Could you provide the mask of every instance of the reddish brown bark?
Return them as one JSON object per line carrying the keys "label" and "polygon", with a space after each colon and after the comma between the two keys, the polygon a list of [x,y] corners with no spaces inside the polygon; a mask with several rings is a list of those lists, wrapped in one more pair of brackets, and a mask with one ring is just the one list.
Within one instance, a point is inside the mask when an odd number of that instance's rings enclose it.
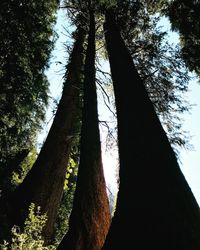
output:
{"label": "reddish brown bark", "polygon": [[86,56],[85,69],[84,92],[84,104],[82,122],[80,162],[77,183],[74,200],[73,209],[70,217],[69,230],[59,246],[58,250],[66,249],[71,250],[100,250],[104,242],[110,223],[110,218],[109,205],[106,190],[106,185],[104,177],[101,155],[101,149],[98,122],[97,102],[97,98],[95,80],[95,25],[94,14],[90,10],[90,26]]}
{"label": "reddish brown bark", "polygon": [[67,72],[62,95],[54,120],[45,142],[35,163],[23,182],[5,203],[6,204],[8,217],[11,225],[15,224],[22,225],[27,215],[28,208],[31,202],[35,203],[36,206],[41,206],[41,213],[47,213],[48,219],[43,232],[46,242],[50,241],[52,236],[55,219],[58,207],[62,196],[66,170],[68,162],[71,143],[75,133],[74,128],[77,121],[77,114],[79,111],[79,101],[81,78],[83,63],[83,45],[85,36],[85,32],[82,28],[78,28],[76,35],[76,38],[69,65],[67,67]]}

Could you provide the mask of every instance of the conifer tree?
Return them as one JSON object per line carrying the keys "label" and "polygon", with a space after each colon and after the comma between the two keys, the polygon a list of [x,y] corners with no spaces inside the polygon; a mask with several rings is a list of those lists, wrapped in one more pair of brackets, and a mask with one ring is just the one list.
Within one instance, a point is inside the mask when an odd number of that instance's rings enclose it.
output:
{"label": "conifer tree", "polygon": [[49,56],[54,44],[55,34],[53,31],[53,26],[55,22],[55,15],[58,5],[57,0],[52,0],[48,1],[44,0],[38,1],[19,0],[11,1],[2,0],[0,4],[0,85],[0,149],[0,177],[0,185],[1,193],[8,192],[11,188],[10,180],[12,175],[12,170],[18,170],[20,164],[35,144],[36,135],[45,116],[45,110],[48,100],[48,83],[47,78],[44,72],[48,65]]}
{"label": "conifer tree", "polygon": [[76,250],[82,249],[87,250],[100,250],[103,244],[110,225],[110,215],[108,199],[106,191],[106,187],[101,156],[101,147],[98,121],[97,98],[95,80],[95,19],[93,11],[91,1],[88,1],[89,17],[89,32],[85,63],[84,78],[84,95],[83,97],[84,101],[81,136],[80,155],[80,161],[77,182],[72,211],[69,222],[69,230],[58,247],[59,250],[63,249]]}
{"label": "conifer tree", "polygon": [[103,249],[127,249],[134,248],[143,250],[152,249],[158,250],[181,249],[185,250],[194,249],[200,249],[199,232],[200,234],[200,215],[198,205],[178,165],[176,158],[145,89],[142,81],[135,67],[131,56],[120,34],[120,30],[116,23],[115,18],[114,11],[111,9],[106,12],[105,33],[107,48],[111,69],[117,108],[120,171],[119,175],[120,183],[116,211]]}
{"label": "conifer tree", "polygon": [[71,144],[76,132],[76,126],[80,105],[80,98],[79,100],[82,77],[83,56],[85,31],[80,24],[76,30],[74,46],[69,61],[65,78],[62,96],[58,106],[54,120],[44,144],[32,168],[24,179],[23,183],[18,186],[15,191],[11,193],[8,197],[2,196],[2,208],[7,216],[10,227],[14,224],[22,226],[27,215],[29,204],[33,203],[37,206],[41,206],[41,212],[47,214],[47,221],[43,233],[46,243],[52,240],[53,231],[57,210],[62,196],[66,171],[68,163]]}

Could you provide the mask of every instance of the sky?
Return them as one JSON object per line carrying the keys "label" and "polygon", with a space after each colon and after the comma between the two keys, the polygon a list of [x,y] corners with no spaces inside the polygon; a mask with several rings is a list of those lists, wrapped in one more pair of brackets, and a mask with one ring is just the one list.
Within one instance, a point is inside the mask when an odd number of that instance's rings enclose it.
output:
{"label": "sky", "polygon": [[192,81],[189,86],[189,91],[187,95],[189,97],[187,97],[190,102],[191,103],[196,105],[192,108],[192,109],[190,114],[185,114],[184,118],[183,129],[187,131],[189,131],[191,137],[190,142],[193,146],[194,150],[190,151],[183,149],[181,150],[180,155],[181,161],[180,165],[183,172],[192,190],[199,205],[200,205],[200,84],[196,81]]}
{"label": "sky", "polygon": [[[179,164],[184,175],[198,203],[200,206],[200,163],[199,165],[200,159],[200,83],[197,78],[190,81],[188,88],[189,87],[187,94],[185,95],[185,99],[189,104],[193,105],[193,106],[189,113],[185,113],[183,116],[183,128],[182,126],[183,131],[187,131],[190,138],[189,142],[193,148],[190,150],[182,148],[180,150],[180,155]],[[164,30],[169,33],[169,42],[176,44],[179,42],[179,37],[177,33],[171,31],[170,24],[167,18],[162,18],[160,25],[162,25]]]}
{"label": "sky", "polygon": [[[184,120],[183,125],[183,129],[189,132],[191,137],[190,142],[193,146],[194,149],[191,151],[184,149],[180,149],[180,159],[179,163],[182,171],[198,203],[200,206],[200,158],[200,111],[200,84],[195,80],[190,82],[189,86],[189,90],[186,96],[186,98],[191,104],[195,104],[189,114],[185,114],[183,117]],[[52,56],[50,67],[46,72],[48,78],[50,83],[50,95],[58,101],[62,91],[63,77],[65,66],[67,62],[67,56],[65,46],[67,40],[69,42],[70,38],[66,34],[65,28],[63,24],[66,24],[65,14],[63,10],[59,11],[58,20],[55,28],[57,32],[62,34],[57,41]],[[117,162],[117,151],[107,150],[106,152],[105,148],[102,148],[103,160],[105,176],[107,184],[113,193],[117,193],[117,179],[116,181],[118,163]],[[41,143],[47,135],[49,128],[53,119],[52,112],[52,99],[51,103],[47,112],[47,121],[43,131],[39,137],[39,142]],[[99,119],[105,119],[105,117],[109,118],[109,114],[107,109],[99,107]],[[169,23],[164,20],[163,24],[166,30],[170,29]],[[177,35],[173,34],[171,38],[171,42],[177,42]],[[105,139],[102,133],[102,141]],[[99,101],[102,102],[102,99]]]}

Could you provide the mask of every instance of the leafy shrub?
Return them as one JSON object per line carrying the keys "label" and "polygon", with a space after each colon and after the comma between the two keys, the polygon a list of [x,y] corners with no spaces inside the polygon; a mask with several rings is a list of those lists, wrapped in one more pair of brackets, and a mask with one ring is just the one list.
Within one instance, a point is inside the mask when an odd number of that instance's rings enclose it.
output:
{"label": "leafy shrub", "polygon": [[14,226],[11,231],[12,237],[12,238],[11,242],[7,242],[5,241],[1,246],[0,244],[1,250],[51,250],[55,250],[56,248],[54,245],[44,246],[44,241],[42,236],[42,232],[43,228],[45,225],[47,218],[46,214],[41,214],[40,207],[35,208],[35,205],[32,203],[29,208],[29,213],[28,217],[25,222],[25,225],[23,231],[17,226]]}

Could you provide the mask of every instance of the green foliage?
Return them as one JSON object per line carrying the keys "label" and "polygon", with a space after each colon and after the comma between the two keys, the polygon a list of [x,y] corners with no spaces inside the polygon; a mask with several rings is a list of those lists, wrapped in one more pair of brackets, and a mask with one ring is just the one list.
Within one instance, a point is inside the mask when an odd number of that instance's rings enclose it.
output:
{"label": "green foliage", "polygon": [[[162,31],[159,25],[160,18],[156,16],[152,16],[152,8],[161,1],[137,1],[119,1],[118,8],[116,9],[117,17],[117,22],[127,46],[132,55],[135,64],[148,92],[150,98],[154,105],[155,109],[161,120],[166,130],[170,141],[176,150],[177,150],[179,146],[187,146],[188,138],[181,129],[182,122],[180,118],[180,113],[187,111],[190,106],[183,100],[183,94],[187,91],[188,85],[190,79],[188,70],[182,60],[180,47],[174,46],[167,41],[167,33]],[[151,3],[155,3],[152,7]]]}
{"label": "green foliage", "polygon": [[190,70],[192,71],[194,70],[200,76],[200,28],[199,30],[200,24],[200,2],[195,0],[189,0],[191,1],[186,0],[182,1],[178,0],[175,0],[170,2],[169,6],[165,13],[168,15],[172,24],[172,28],[180,33],[181,42],[182,50],[182,56]]}
{"label": "green foliage", "polygon": [[57,218],[55,226],[55,241],[56,243],[60,242],[64,235],[65,235],[69,228],[69,224],[68,223],[70,215],[73,205],[73,199],[76,186],[76,182],[78,171],[78,160],[75,155],[75,149],[74,149],[71,156],[67,169],[66,175],[66,179],[64,185],[64,190],[62,199],[60,207],[57,214]]}
{"label": "green foliage", "polygon": [[32,167],[37,157],[37,153],[38,155],[36,148],[33,148],[29,153],[27,157],[24,159],[20,165],[20,168],[13,172],[12,175],[12,179],[11,181],[12,185],[16,187],[17,186],[22,183],[25,177],[29,171]]}
{"label": "green foliage", "polygon": [[74,175],[74,169],[76,166],[76,165],[75,161],[71,158],[70,157],[69,163],[67,168],[66,177],[64,184],[64,190],[69,190],[69,186],[70,186],[69,180],[71,180],[71,178],[70,178],[73,173]]}
{"label": "green foliage", "polygon": [[54,246],[44,246],[44,241],[42,235],[42,231],[47,219],[47,215],[42,215],[40,211],[40,207],[35,208],[35,204],[31,204],[29,208],[29,213],[28,217],[25,222],[25,226],[23,231],[21,231],[19,227],[15,226],[12,229],[12,240],[10,243],[6,242],[5,241],[3,245],[0,245],[1,249],[4,250],[9,250],[7,249],[15,250],[19,249],[20,250],[53,250],[57,248]]}
{"label": "green foliage", "polygon": [[117,0],[100,0],[98,1],[100,6],[105,6],[106,8],[115,7],[117,4]]}
{"label": "green foliage", "polygon": [[[183,96],[187,90],[189,81],[190,80],[189,73],[182,59],[180,46],[172,46],[167,40],[167,33],[162,31],[158,26],[159,18],[154,15],[156,11],[162,11],[168,7],[169,1],[160,0],[158,1],[144,1],[139,0],[133,1],[128,0],[124,1],[118,0],[116,1],[96,1],[105,7],[110,4],[115,6],[116,20],[127,46],[131,52],[133,59],[138,71],[144,82],[147,90],[157,112],[166,130],[170,141],[176,150],[178,150],[179,146],[189,146],[187,134],[181,129],[182,120],[180,118],[180,113],[188,111],[190,107],[187,102],[184,101]],[[99,29],[99,33],[97,33],[98,43],[99,47],[101,47],[102,39],[101,29]],[[98,55],[103,54],[102,49]],[[102,20],[101,19],[98,15],[98,20]],[[98,10],[95,11],[99,14]]]}
{"label": "green foliage", "polygon": [[170,2],[172,1],[170,0],[146,0],[147,6],[147,8],[149,12],[149,13],[153,14],[158,13],[162,14],[161,13],[165,12],[168,7]]}
{"label": "green foliage", "polygon": [[181,54],[188,67],[191,71],[195,71],[200,76],[200,67],[199,69],[200,61],[200,31],[199,33],[200,21],[199,15],[200,7],[200,2],[195,0],[189,0],[191,1],[185,0],[182,1],[178,0],[151,0],[153,1],[148,0],[148,8],[153,14],[158,13],[165,16],[169,17],[172,26],[172,30],[177,31],[180,35],[181,45],[182,49]]}
{"label": "green foliage", "polygon": [[48,65],[49,54],[53,47],[54,40],[53,25],[55,21],[55,13],[57,8],[57,4],[55,0],[46,1],[24,0],[20,0],[10,1],[2,0],[0,4],[0,83],[1,87],[0,94],[0,146],[1,150],[0,155],[0,168],[9,167],[9,160],[14,157],[20,151],[31,148],[35,142],[36,134],[44,117],[48,98],[48,82],[44,72],[45,69]]}
{"label": "green foliage", "polygon": [[[0,170],[9,165],[9,159],[14,159],[20,150],[32,148],[37,132],[44,117],[44,109],[47,104],[48,96],[48,83],[44,71],[48,64],[49,55],[53,46],[54,34],[52,30],[52,26],[55,20],[56,1],[43,1],[25,0],[7,1],[3,0],[0,5],[0,26],[1,30],[0,39],[0,82],[1,86],[0,95],[0,145],[1,149],[0,158]],[[97,2],[108,7],[116,7],[118,24],[140,74],[143,79],[151,99],[157,112],[166,126],[172,142],[182,145],[185,143],[179,134],[180,126],[176,113],[186,110],[182,100],[179,94],[187,90],[188,76],[180,57],[179,48],[171,48],[164,38],[166,34],[154,28],[157,24],[157,20],[152,18],[147,11],[149,7],[142,1],[115,1],[103,0]],[[52,246],[44,247],[42,236],[42,229],[45,225],[46,215],[40,215],[39,207],[35,213],[35,207],[31,204],[29,216],[26,221],[24,230],[20,232],[16,226],[12,230],[13,238],[11,243],[2,244],[2,249],[45,249],[56,249]],[[77,175],[78,156],[76,149],[69,162],[64,187],[64,192],[55,227],[56,229],[55,238],[58,243],[68,229],[68,222],[72,207]],[[20,170],[14,170],[12,177],[12,183],[15,187],[21,183],[32,165],[36,157],[36,152],[31,152],[28,157],[20,165]],[[76,8],[80,1],[65,1],[71,4],[75,4]],[[178,123],[173,122],[177,119]]]}
{"label": "green foliage", "polygon": [[18,172],[19,172],[21,164],[22,164],[25,159],[26,159],[29,152],[29,150],[28,149],[24,149],[20,150],[20,148],[16,155],[7,159],[6,163],[3,168],[0,168],[0,188],[2,191],[2,195],[7,194],[11,191],[17,186],[15,185],[13,185],[12,180],[13,172],[17,171]]}

